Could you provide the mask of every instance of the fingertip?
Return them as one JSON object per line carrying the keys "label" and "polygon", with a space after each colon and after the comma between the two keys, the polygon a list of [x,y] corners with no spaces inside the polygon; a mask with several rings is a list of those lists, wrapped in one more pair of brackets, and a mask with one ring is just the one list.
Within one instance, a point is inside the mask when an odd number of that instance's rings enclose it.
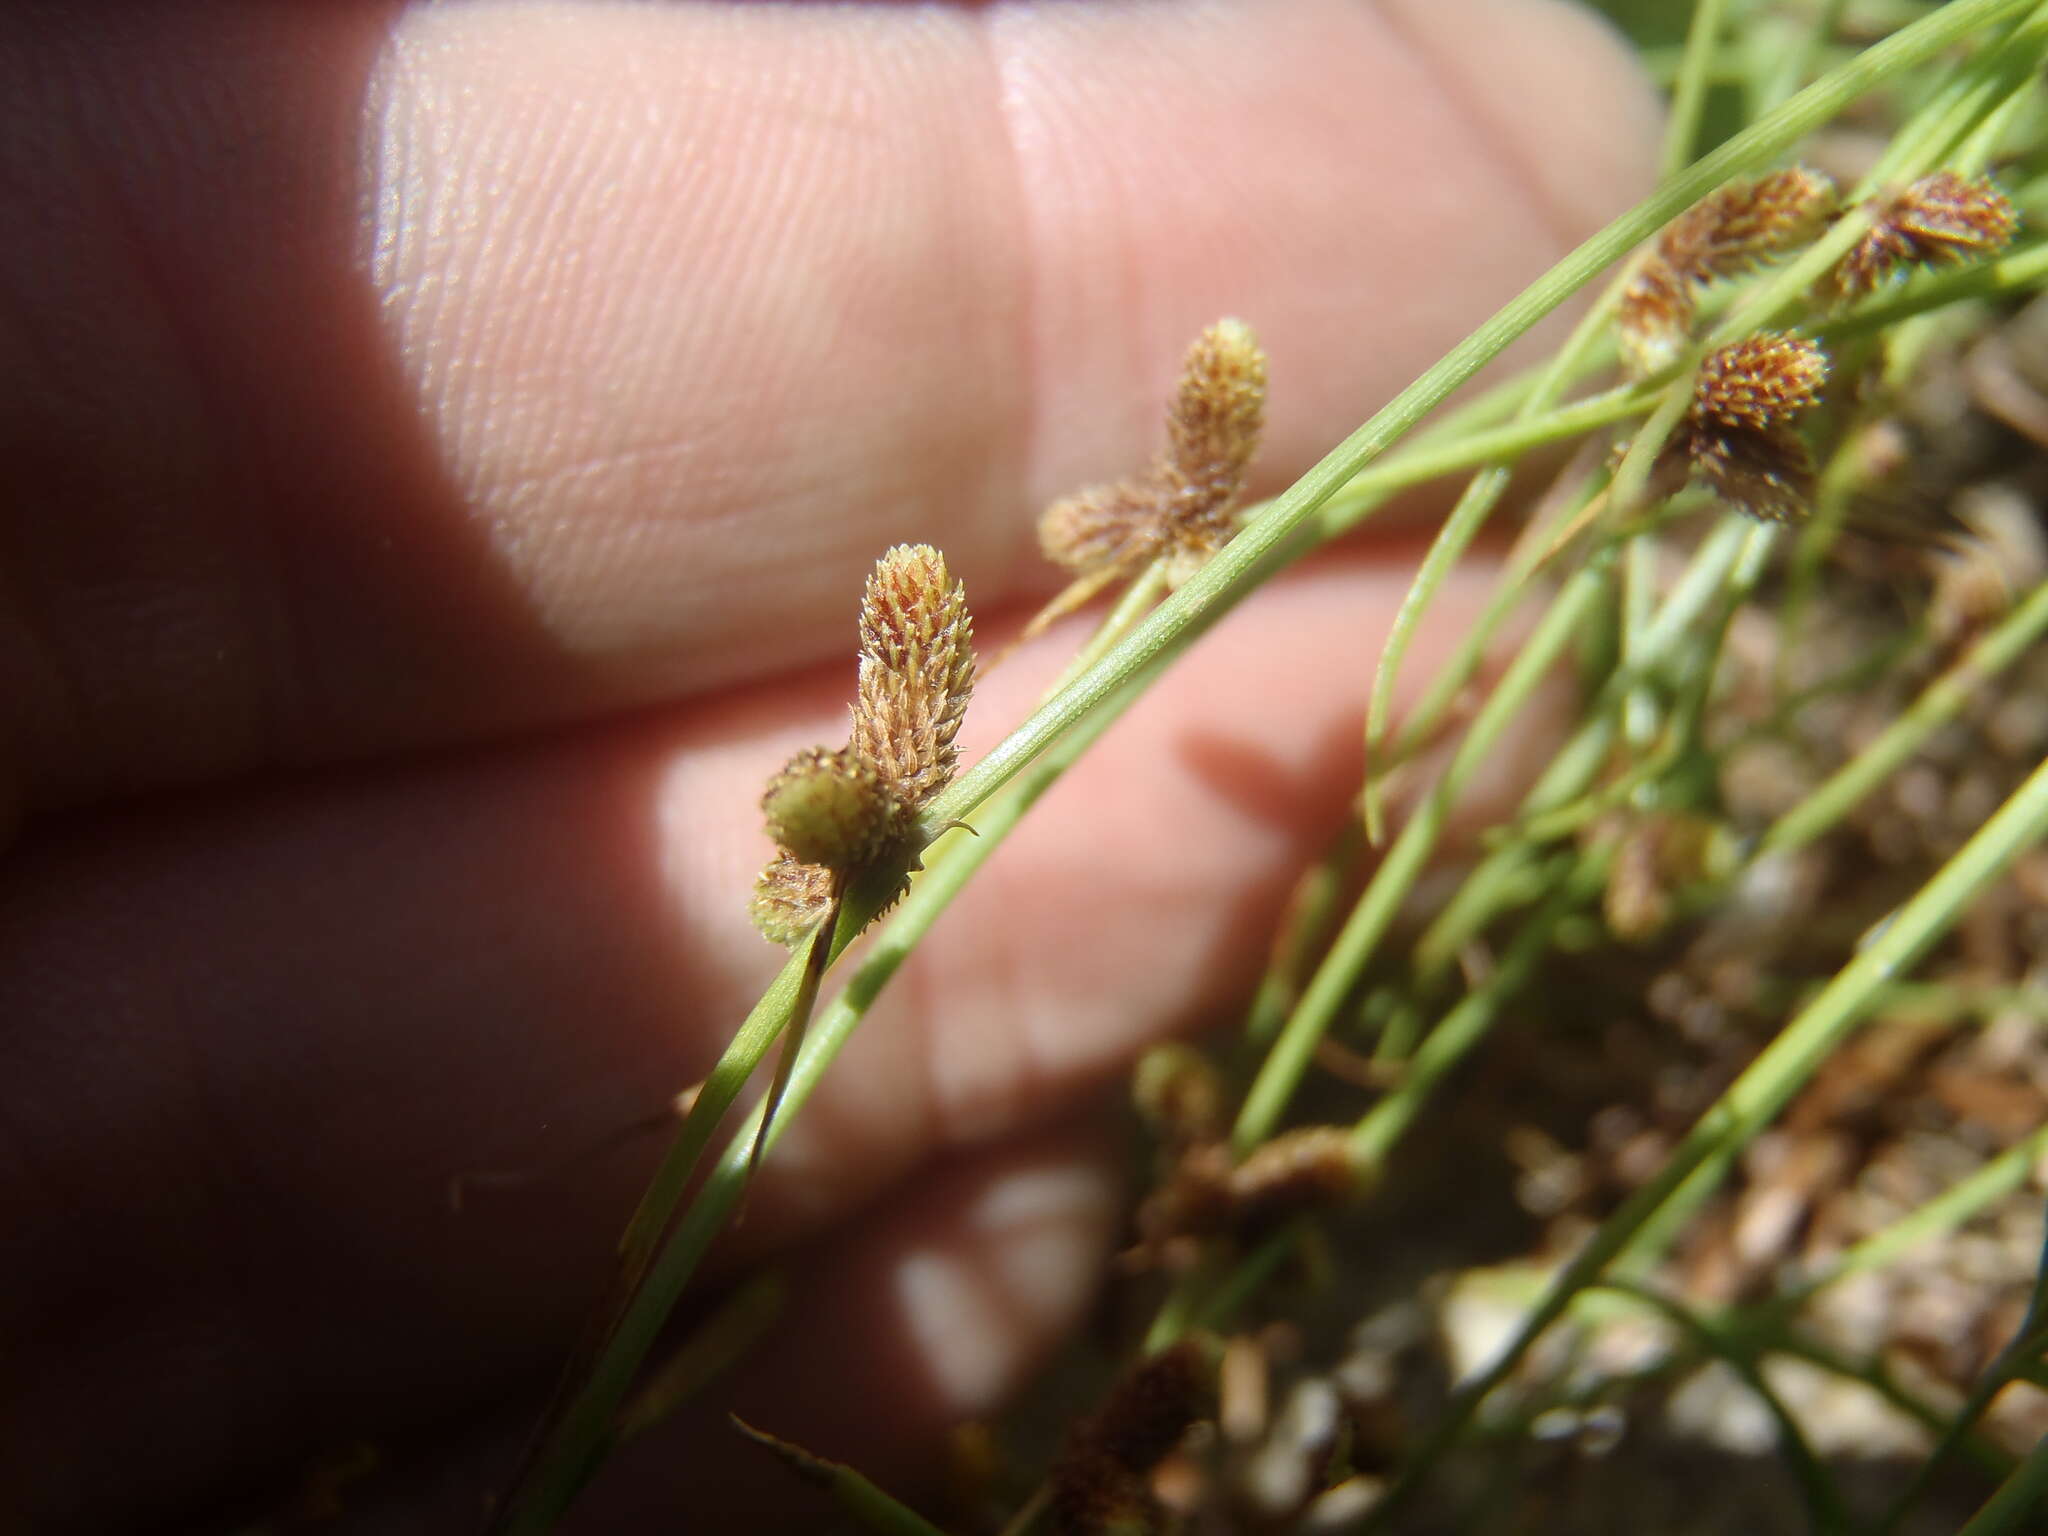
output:
{"label": "fingertip", "polygon": [[1376,0],[1408,45],[1427,61],[1457,106],[1481,125],[1507,165],[1522,178],[1562,247],[1569,248],[1619,213],[1655,180],[1663,107],[1633,48],[1605,18],[1574,0]]}

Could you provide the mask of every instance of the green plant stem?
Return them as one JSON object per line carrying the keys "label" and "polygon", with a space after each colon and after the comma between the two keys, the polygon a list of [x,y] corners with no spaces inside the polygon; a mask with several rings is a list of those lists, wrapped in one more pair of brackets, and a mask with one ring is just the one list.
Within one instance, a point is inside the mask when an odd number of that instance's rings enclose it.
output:
{"label": "green plant stem", "polygon": [[2014,1335],[1943,1430],[1929,1454],[1876,1527],[1877,1536],[1892,1536],[1927,1486],[1936,1468],[1955,1449],[2002,1390],[2025,1374],[2048,1345],[2048,1239],[2044,1243],[2028,1308]]}
{"label": "green plant stem", "polygon": [[2028,1529],[2039,1530],[2044,1503],[2048,1503],[2048,1437],[2043,1437],[1960,1532],[1958,1536],[2017,1536]]}
{"label": "green plant stem", "polygon": [[1303,977],[1317,948],[1327,939],[1336,922],[1341,894],[1365,851],[1364,831],[1358,818],[1347,816],[1321,856],[1297,881],[1276,934],[1270,957],[1247,1015],[1243,1036],[1252,1045],[1263,1045],[1275,1037],[1299,999]]}
{"label": "green plant stem", "polygon": [[1772,74],[1757,104],[1760,109],[1768,110],[1791,95],[1811,71],[1816,59],[1822,55],[1838,28],[1848,0],[1824,0],[1811,25],[1800,32],[1797,41],[1780,55],[1778,67]]}
{"label": "green plant stem", "polygon": [[817,1456],[730,1415],[730,1422],[740,1433],[771,1452],[803,1480],[825,1490],[857,1527],[880,1536],[944,1536],[943,1532],[850,1466]]}
{"label": "green plant stem", "polygon": [[[566,1506],[609,1439],[614,1414],[667,1316],[723,1225],[740,1201],[761,1105],[735,1131],[636,1289],[579,1391],[509,1507],[506,1531],[544,1532]],[[880,929],[846,987],[818,1013],[790,1072],[782,1108],[767,1140],[770,1149],[795,1118],[874,1001],[960,889],[1057,778],[1140,696],[1151,675],[1140,673],[1108,707],[1083,721],[978,815],[974,836],[958,830],[928,852],[926,869]],[[749,1034],[752,1059],[733,1063],[742,1080],[774,1043],[772,1029]]]}
{"label": "green plant stem", "polygon": [[692,1330],[687,1340],[655,1371],[624,1406],[617,1421],[617,1439],[622,1442],[657,1425],[745,1356],[780,1319],[788,1288],[783,1271],[771,1267],[741,1284]]}
{"label": "green plant stem", "polygon": [[[944,792],[927,810],[928,831],[959,821],[1059,747],[1091,740],[1149,679],[1270,570],[1273,555],[1292,545],[1322,506],[1498,353],[1616,259],[1729,176],[1764,165],[1863,94],[2028,8],[2026,0],[1956,0],[1863,52],[1734,137],[1579,246],[1442,358],[1279,498],[1198,574]],[[495,1529],[532,1536],[547,1529],[594,1467],[627,1384],[695,1261],[690,1257],[671,1266],[670,1285],[653,1283],[695,1216],[704,1246],[724,1213],[709,1181],[603,1344],[602,1353],[507,1502]],[[715,1124],[785,1023],[803,971],[798,955],[768,988],[714,1071],[628,1231],[622,1273],[632,1272],[662,1231]],[[786,1102],[794,1113],[806,1061],[820,1071],[844,1038],[826,1040],[822,1024],[840,1015],[830,1010],[805,1044]],[[934,890],[927,925],[955,891],[928,871],[912,891]],[[857,932],[866,915],[850,900],[840,931]],[[717,1188],[737,1197],[730,1177]]]}
{"label": "green plant stem", "polygon": [[1955,0],[1879,42],[1716,148],[1575,249],[1462,341],[1309,471],[1117,647],[1033,715],[933,801],[926,815],[931,826],[963,818],[1042,751],[1151,664],[1185,647],[1198,620],[1244,597],[1247,578],[1325,502],[1496,355],[1610,264],[1729,177],[1768,163],[1871,89],[1933,58],[1971,36],[2028,10],[2032,0]]}
{"label": "green plant stem", "polygon": [[1949,1188],[1802,1277],[1797,1284],[1756,1311],[1789,1312],[1802,1305],[1816,1293],[1850,1275],[1882,1267],[1914,1247],[1953,1230],[1998,1199],[2024,1186],[2038,1160],[2048,1152],[2048,1127],[2042,1127],[1993,1158]]}
{"label": "green plant stem", "polygon": [[1761,568],[1761,551],[1768,548],[1775,530],[1728,517],[1709,534],[1656,613],[1642,628],[1633,662],[1610,677],[1586,719],[1525,796],[1516,822],[1520,837],[1488,854],[1418,941],[1414,958],[1418,982],[1427,987],[1447,969],[1460,948],[1499,912],[1501,899],[1512,895],[1526,869],[1529,847],[1549,835],[1547,823],[1595,782],[1610,753],[1615,735],[1615,702],[1660,666],[1718,595],[1733,603],[1728,585]]}
{"label": "green plant stem", "polygon": [[1646,1285],[1622,1279],[1606,1279],[1596,1287],[1624,1294],[1652,1309],[1686,1333],[1705,1352],[1729,1366],[1763,1405],[1776,1425],[1780,1452],[1800,1487],[1808,1509],[1809,1527],[1818,1536],[1830,1536],[1848,1529],[1847,1510],[1841,1492],[1809,1445],[1796,1419],[1764,1377],[1753,1354],[1723,1326],[1702,1318],[1681,1304]]}
{"label": "green plant stem", "polygon": [[1974,644],[1958,662],[1926,688],[1881,734],[1770,827],[1760,840],[1759,854],[1784,853],[1805,846],[1826,833],[1910,759],[1938,729],[1956,717],[1986,683],[2020,658],[2048,633],[2048,583],[2043,584]]}
{"label": "green plant stem", "polygon": [[2048,763],[2043,764],[1780,1034],[1703,1115],[1656,1176],[1637,1190],[1588,1238],[1489,1366],[1460,1388],[1445,1416],[1364,1527],[1379,1531],[1463,1430],[1481,1402],[1517,1368],[1530,1347],[1700,1169],[1746,1145],[1810,1079],[1815,1069],[1861,1021],[1877,991],[1918,960],[2010,862],[2048,832]]}
{"label": "green plant stem", "polygon": [[1660,175],[1667,178],[1676,175],[1693,159],[1712,66],[1725,28],[1726,0],[1694,0],[1683,54],[1673,84],[1660,163]]}
{"label": "green plant stem", "polygon": [[1264,1061],[1249,1090],[1233,1130],[1232,1145],[1240,1157],[1270,1135],[1345,995],[1349,992],[1434,847],[1466,782],[1494,749],[1507,726],[1527,704],[1601,594],[1606,564],[1600,561],[1577,574],[1559,595],[1473,722],[1446,773],[1403,828],[1365,890]]}
{"label": "green plant stem", "polygon": [[1557,888],[1511,943],[1487,980],[1456,1005],[1427,1035],[1409,1059],[1403,1079],[1357,1122],[1349,1141],[1354,1162],[1368,1175],[1382,1168],[1394,1145],[1403,1137],[1437,1087],[1484,1037],[1508,1001],[1520,992],[1548,951],[1558,922],[1597,889],[1604,878],[1603,861],[1590,859]]}

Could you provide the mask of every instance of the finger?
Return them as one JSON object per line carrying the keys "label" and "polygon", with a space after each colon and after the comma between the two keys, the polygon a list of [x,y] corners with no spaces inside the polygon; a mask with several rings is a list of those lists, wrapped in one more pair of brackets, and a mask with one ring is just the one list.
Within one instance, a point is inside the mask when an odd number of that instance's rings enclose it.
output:
{"label": "finger", "polygon": [[[782,955],[746,930],[744,893],[766,845],[735,813],[793,747],[836,724],[844,677],[763,699],[723,697],[640,727],[211,808],[113,818],[23,854],[0,907],[0,1081],[8,1088],[0,1198],[26,1263],[0,1298],[0,1349],[9,1359],[0,1485],[39,1489],[47,1524],[106,1499],[159,1508],[231,1476],[238,1462],[310,1452],[324,1436],[442,1416],[559,1358],[648,1168],[644,1151],[580,1167],[572,1178],[447,1214],[445,1182],[460,1170],[545,1163],[639,1117],[703,1072]],[[1193,651],[1039,807],[938,925],[879,1004],[769,1166],[740,1237],[758,1247],[843,1216],[925,1157],[1020,1129],[1120,1072],[1150,1038],[1207,1020],[1250,980],[1288,879],[1357,783],[1358,699],[1330,685],[1374,654],[1406,572],[1351,560],[1303,572],[1260,593]],[[977,752],[1015,717],[1060,659],[1057,634],[995,677],[968,717]],[[1457,578],[1419,639],[1410,676],[1423,677],[1470,620],[1484,583],[1475,572]],[[99,1471],[109,1443],[132,1447],[117,1482]]]}
{"label": "finger", "polygon": [[1290,477],[1642,183],[1652,154],[1648,98],[1618,46],[1581,14],[1547,0],[1386,8],[1345,0],[1213,0],[1201,5],[284,7],[220,0],[208,5],[35,12],[0,40],[0,172],[36,216],[0,256],[0,393],[16,490],[0,532],[0,674],[15,787],[31,806],[335,754],[358,755],[578,718],[772,673],[837,649],[840,602],[883,546],[909,536],[943,543],[987,609],[1032,573],[1030,515],[1048,496],[1143,462],[1180,349],[1219,313],[1249,319],[1276,359],[1268,486]]}

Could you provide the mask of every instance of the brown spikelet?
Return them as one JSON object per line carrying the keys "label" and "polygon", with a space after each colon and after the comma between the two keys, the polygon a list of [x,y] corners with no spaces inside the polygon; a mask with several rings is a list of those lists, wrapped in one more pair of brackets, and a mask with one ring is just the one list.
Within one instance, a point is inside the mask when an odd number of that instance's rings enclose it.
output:
{"label": "brown spikelet", "polygon": [[801,751],[771,779],[762,801],[769,835],[796,860],[848,875],[871,861],[893,837],[905,830],[904,808],[876,770],[849,747],[836,750],[819,747]]}
{"label": "brown spikelet", "polygon": [[1342,1204],[1361,1188],[1361,1173],[1351,1154],[1349,1131],[1339,1126],[1309,1126],[1284,1133],[1252,1151],[1241,1163],[1235,1163],[1225,1142],[1214,1140],[1187,1145],[1178,1153],[1165,1177],[1140,1205],[1137,1217],[1139,1244],[1125,1260],[1135,1268],[1182,1267],[1196,1256],[1199,1239],[1226,1238],[1239,1243],[1255,1242],[1293,1217]]}
{"label": "brown spikelet", "polygon": [[1833,269],[1827,285],[1836,299],[1846,302],[1872,293],[1907,266],[1957,265],[1994,254],[2009,244],[2019,225],[2015,208],[1989,177],[1967,177],[1951,169],[1926,176],[1890,196],[1881,206],[1872,227]]}
{"label": "brown spikelet", "polygon": [[1234,532],[1233,513],[1244,489],[1244,476],[1264,433],[1267,361],[1248,325],[1228,317],[1206,328],[1187,351],[1175,393],[1167,409],[1166,448],[1147,473],[1084,489],[1052,503],[1039,519],[1040,547],[1050,561],[1076,574],[1076,580],[1028,624],[1023,639],[1086,603],[1110,583],[1130,577],[1155,558],[1166,556],[1168,582],[1177,584],[1209,558]]}
{"label": "brown spikelet", "polygon": [[959,759],[955,738],[974,685],[972,626],[962,585],[951,579],[942,555],[928,545],[894,547],[883,557],[869,579],[861,615],[858,696],[853,708],[850,749],[874,768],[898,799],[914,810],[923,806],[952,779]]}
{"label": "brown spikelet", "polygon": [[1617,328],[1623,363],[1630,375],[1640,377],[1656,372],[1676,360],[1692,329],[1696,307],[1695,282],[1654,251],[1642,259],[1623,290],[1617,306]]}
{"label": "brown spikelet", "polygon": [[1681,457],[1690,473],[1705,481],[1727,502],[1750,515],[1767,521],[1790,522],[1803,518],[1810,506],[1815,476],[1810,455],[1793,422],[1817,402],[1828,373],[1827,355],[1813,341],[1787,333],[1763,332],[1715,351],[1702,362],[1688,414],[1667,453]]}
{"label": "brown spikelet", "polygon": [[1691,470],[1734,508],[1766,522],[1794,523],[1804,520],[1811,508],[1816,477],[1811,454],[1794,429],[1781,427],[1759,432],[1732,432],[1696,435],[1690,446]]}
{"label": "brown spikelet", "polygon": [[1214,1409],[1215,1373],[1200,1343],[1186,1340],[1138,1362],[1117,1382],[1096,1414],[1083,1426],[1083,1439],[1136,1472],[1153,1466],[1177,1445],[1191,1425]]}
{"label": "brown spikelet", "polygon": [[1266,360],[1248,326],[1227,317],[1206,329],[1189,350],[1168,419],[1168,449],[1160,469],[1172,496],[1165,511],[1176,542],[1215,548],[1228,538],[1229,526],[1224,516],[1243,488],[1243,477],[1259,446],[1263,431],[1266,393]]}
{"label": "brown spikelet", "polygon": [[1105,1453],[1078,1446],[1069,1448],[1055,1465],[1049,1481],[1048,1494],[1049,1523],[1058,1536],[1154,1536],[1165,1529],[1165,1513],[1141,1477]]}
{"label": "brown spikelet", "polygon": [[1077,573],[1104,571],[1126,574],[1155,553],[1165,531],[1156,513],[1161,494],[1159,486],[1150,477],[1089,487],[1053,502],[1041,516],[1038,529],[1041,550],[1050,562]]}
{"label": "brown spikelet", "polygon": [[1651,373],[1672,361],[1688,339],[1694,321],[1698,289],[1711,281],[1740,275],[1815,238],[1835,212],[1836,190],[1829,177],[1797,165],[1754,180],[1736,179],[1703,199],[1667,226],[1622,290],[1616,315],[1624,362],[1635,375]]}
{"label": "brown spikelet", "polygon": [[1793,166],[1755,180],[1730,182],[1697,206],[1707,214],[1682,243],[1674,242],[1674,257],[1698,281],[1737,276],[1815,239],[1835,212],[1837,193],[1831,178],[1803,166]]}
{"label": "brown spikelet", "polygon": [[785,852],[772,861],[759,876],[748,912],[756,928],[772,942],[792,947],[807,935],[832,907],[835,876],[823,867],[801,863]]}
{"label": "brown spikelet", "polygon": [[1175,1448],[1195,1422],[1214,1413],[1215,1374],[1201,1345],[1188,1339],[1132,1365],[1112,1388],[1099,1410],[1074,1428],[1050,1475],[1054,1528],[1068,1536],[1136,1536],[1164,1528],[1162,1512],[1145,1484],[1144,1474]]}
{"label": "brown spikelet", "polygon": [[847,889],[897,878],[915,865],[917,812],[952,779],[959,759],[955,739],[975,682],[971,622],[962,585],[951,578],[942,555],[927,545],[893,547],[878,563],[866,586],[860,621],[859,675],[849,744],[841,749],[814,748],[798,754],[771,780],[762,802],[770,833],[782,851],[758,879],[749,912],[756,926],[773,941],[791,946],[807,935]]}
{"label": "brown spikelet", "polygon": [[1826,355],[1814,341],[1788,333],[1762,332],[1708,354],[1698,373],[1689,418],[1696,427],[1717,426],[1759,430],[1781,425],[1815,405],[1829,373]]}
{"label": "brown spikelet", "polygon": [[1242,1241],[1254,1241],[1295,1216],[1342,1203],[1359,1189],[1359,1171],[1351,1155],[1349,1132],[1340,1126],[1308,1126],[1284,1133],[1254,1150],[1234,1171],[1229,1182],[1233,1232]]}

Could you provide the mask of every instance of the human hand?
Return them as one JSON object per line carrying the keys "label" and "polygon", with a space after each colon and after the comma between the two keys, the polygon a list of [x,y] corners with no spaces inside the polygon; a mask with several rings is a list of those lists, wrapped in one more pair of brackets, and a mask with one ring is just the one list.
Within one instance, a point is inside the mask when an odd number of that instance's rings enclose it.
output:
{"label": "human hand", "polygon": [[[0,263],[11,496],[0,563],[7,780],[24,816],[0,879],[0,1206],[11,1249],[0,1307],[0,1487],[39,1531],[167,1524],[274,1494],[326,1449],[372,1440],[385,1470],[345,1494],[354,1529],[444,1531],[476,1516],[598,1291],[653,1146],[449,1214],[445,1184],[460,1169],[543,1163],[645,1113],[702,1073],[782,957],[747,926],[761,783],[795,746],[841,738],[861,578],[896,540],[943,547],[992,646],[1045,595],[1031,516],[1050,496],[1142,464],[1182,347],[1221,313],[1250,320],[1272,357],[1274,405],[1260,478],[1274,490],[1645,183],[1654,112],[1619,48],[1579,13],[1539,0],[1154,4],[285,6],[219,3],[31,12],[0,39],[0,158],[12,208]],[[891,1476],[948,1421],[993,1407],[1084,1306],[1116,1226],[1115,1181],[1085,1111],[1147,1042],[1198,1023],[1252,975],[1283,885],[1354,785],[1361,689],[1412,552],[1381,541],[1271,584],[1194,653],[1044,802],[908,965],[769,1166],[729,1258],[799,1253],[791,1312],[733,1399],[766,1427]],[[567,1529],[708,1511],[705,1467],[750,1459],[700,1423],[657,1433],[606,1471]],[[1073,626],[1022,653],[979,691],[962,739],[969,762],[1021,717],[1073,644]],[[1420,677],[1480,589],[1455,583],[1407,670]]]}

